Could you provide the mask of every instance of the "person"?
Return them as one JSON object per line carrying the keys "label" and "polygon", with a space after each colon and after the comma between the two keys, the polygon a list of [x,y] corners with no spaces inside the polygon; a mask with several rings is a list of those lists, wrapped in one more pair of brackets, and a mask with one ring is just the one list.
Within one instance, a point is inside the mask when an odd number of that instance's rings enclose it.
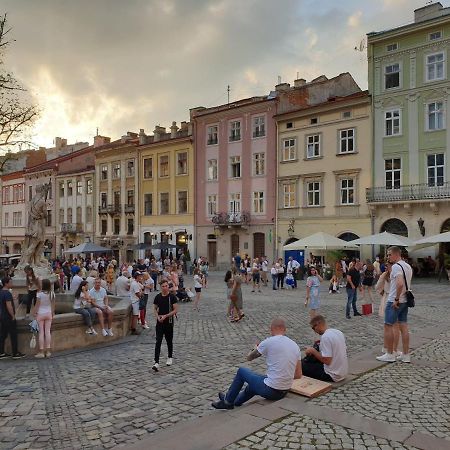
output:
{"label": "person", "polygon": [[320,306],[319,291],[320,285],[323,279],[318,273],[315,267],[311,266],[309,270],[309,275],[306,282],[306,292],[305,307],[307,307],[309,302],[310,313],[309,313],[311,318],[315,316]]}
{"label": "person", "polygon": [[150,328],[146,320],[147,305],[149,296],[151,292],[154,288],[154,284],[153,280],[148,272],[144,272],[143,275],[143,282],[142,280],[144,291],[143,289],[144,296],[140,299],[139,306],[140,320],[142,328],[146,329]]}
{"label": "person", "polygon": [[261,279],[263,286],[267,287],[268,279],[268,267],[269,263],[267,258],[265,255],[262,260],[261,267],[262,270],[261,275]]}
{"label": "person", "polygon": [[[232,409],[243,404],[254,396],[258,395],[269,400],[278,400],[283,398],[292,386],[294,380],[302,377],[300,349],[295,342],[286,336],[286,325],[284,320],[280,318],[272,319],[270,327],[271,336],[259,343],[255,347],[247,356],[247,360],[251,361],[261,356],[266,357],[267,375],[260,375],[245,367],[240,367],[237,372],[226,394],[219,392],[219,400],[212,403],[213,407],[217,409]],[[246,382],[245,390],[241,390]]]}
{"label": "person", "polygon": [[277,290],[278,271],[277,268],[275,261],[272,265],[271,270],[272,284],[272,288],[273,290]]}
{"label": "person", "polygon": [[375,269],[373,265],[370,260],[367,260],[366,264],[363,271],[362,290],[363,297],[363,301],[365,301],[365,294],[367,290],[367,292],[371,303],[373,303],[373,296],[372,294],[373,286],[375,278]]}
{"label": "person", "polygon": [[207,289],[209,264],[208,261],[205,259],[203,259],[200,265],[200,270],[202,275],[203,281],[203,286]]}
{"label": "person", "polygon": [[242,259],[239,253],[236,253],[236,254],[233,259],[234,265],[236,269],[236,270],[240,270],[241,265],[241,261]]}
{"label": "person", "polygon": [[284,289],[284,288],[285,266],[283,262],[282,258],[279,258],[276,266],[277,270],[277,285],[278,289]]}
{"label": "person", "polygon": [[152,257],[150,261],[150,274],[154,282],[155,288],[156,292],[157,290],[158,274],[159,272],[157,263],[154,257]]}
{"label": "person", "polygon": [[166,341],[168,350],[168,355],[166,363],[167,367],[173,365],[173,342],[174,316],[176,316],[178,311],[178,301],[176,296],[170,294],[168,280],[162,280],[160,284],[161,293],[157,294],[154,299],[153,311],[156,319],[156,339],[154,361],[152,368],[156,373],[159,369],[159,361],[162,341],[164,336]]}
{"label": "person", "polygon": [[[376,358],[377,360],[390,363],[398,360],[405,363],[410,363],[409,346],[409,332],[407,323],[408,307],[406,301],[406,285],[410,290],[412,277],[412,268],[408,263],[402,260],[400,247],[393,246],[389,248],[387,253],[388,261],[392,265],[390,279],[390,290],[386,301],[384,327],[384,332],[385,344],[387,352]],[[394,353],[394,326],[397,321],[399,322],[399,327],[402,340],[403,354],[396,356]]]}
{"label": "person", "polygon": [[291,256],[290,255],[289,260],[287,265],[288,271],[290,268],[293,278],[293,280],[294,282],[292,287],[295,289],[297,288],[297,274],[300,267],[300,263],[294,258]]}
{"label": "person", "polygon": [[[96,309],[97,315],[99,319],[100,324],[102,328],[102,335],[105,337],[109,336],[113,336],[112,326],[113,320],[113,313],[112,309],[109,305],[109,301],[107,296],[107,292],[105,288],[101,286],[101,280],[98,276],[94,283],[94,288],[89,290],[89,294],[92,300],[92,304]],[[107,328],[105,328],[105,321],[106,319]]]}
{"label": "person", "polygon": [[257,288],[259,293],[261,293],[260,286],[260,279],[261,279],[260,275],[260,271],[261,267],[259,263],[259,259],[255,258],[252,265],[252,282],[253,288],[251,292],[255,292],[256,288]]}
{"label": "person", "polygon": [[331,382],[337,382],[343,380],[348,374],[348,362],[346,344],[344,334],[339,330],[328,327],[325,318],[321,315],[317,315],[310,320],[310,325],[313,330],[321,336],[320,342],[318,348],[308,347],[305,351],[305,357],[302,361],[302,371],[303,375],[319,380]]}
{"label": "person", "polygon": [[203,284],[201,274],[200,276],[200,271],[197,267],[194,271],[194,286],[196,294],[195,300],[193,305],[195,310],[199,311],[199,309],[198,305],[200,301],[201,297],[201,293]]}
{"label": "person", "polygon": [[238,322],[246,316],[243,312],[243,308],[242,283],[242,277],[239,273],[235,272],[233,276],[233,282],[230,294],[230,299],[233,304],[233,317],[230,322]]}
{"label": "person", "polygon": [[74,265],[73,267],[72,265],[72,278],[70,292],[74,294],[77,290],[80,284],[83,280],[81,276],[79,275],[80,269],[78,266]]}
{"label": "person", "polygon": [[339,279],[337,275],[335,274],[334,273],[330,281],[329,289],[329,293],[332,294],[339,293]]}
{"label": "person", "polygon": [[33,269],[31,266],[27,266],[23,269],[26,275],[26,283],[28,291],[27,301],[26,308],[26,316],[28,319],[31,309],[31,305],[35,306],[37,298],[37,293],[41,288],[41,283],[39,279],[35,274]]}
{"label": "person", "polygon": [[55,314],[55,295],[51,288],[51,282],[47,279],[43,279],[41,288],[37,294],[37,298],[35,307],[34,314],[39,326],[39,352],[34,356],[37,358],[51,357],[51,328],[52,320]]}
{"label": "person", "polygon": [[96,336],[97,334],[93,326],[94,321],[97,314],[95,308],[93,308],[91,302],[89,294],[88,281],[82,281],[79,286],[75,294],[75,298],[73,306],[74,312],[81,315],[87,327],[86,334]]}
{"label": "person", "polygon": [[133,280],[131,281],[129,294],[131,303],[132,311],[132,315],[131,322],[130,326],[132,335],[138,335],[137,328],[136,330],[138,318],[140,314],[139,310],[140,308],[140,300],[144,298],[144,288],[142,282],[143,280],[141,271],[135,271],[133,275]]}
{"label": "person", "polygon": [[358,312],[356,305],[357,299],[357,291],[360,287],[360,264],[357,260],[347,272],[347,283],[346,287],[347,295],[346,316],[347,320],[351,318],[350,313],[350,309],[352,306],[354,316],[361,316],[362,314]]}
{"label": "person", "polygon": [[120,275],[117,279],[115,284],[116,286],[116,295],[120,297],[127,297],[128,299],[129,295],[130,285],[129,274],[127,270],[123,270]]}
{"label": "person", "polygon": [[[234,318],[234,305],[231,299],[231,293],[234,282],[233,278],[233,274],[231,270],[228,270],[225,275],[224,280],[226,284],[226,297],[228,302],[227,311],[227,315],[230,319],[230,320]],[[234,265],[233,268],[234,270]]]}
{"label": "person", "polygon": [[12,286],[12,278],[6,276],[1,279],[2,286],[0,293],[0,359],[7,358],[11,355],[5,353],[5,342],[7,337],[9,336],[11,341],[12,357],[14,359],[22,358],[26,355],[18,351],[17,327],[15,306],[13,296],[11,292]]}

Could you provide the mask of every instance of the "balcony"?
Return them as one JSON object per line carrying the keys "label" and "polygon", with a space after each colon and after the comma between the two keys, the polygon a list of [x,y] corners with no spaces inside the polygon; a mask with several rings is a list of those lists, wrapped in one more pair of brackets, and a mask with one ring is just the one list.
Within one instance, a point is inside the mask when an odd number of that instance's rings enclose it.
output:
{"label": "balcony", "polygon": [[60,232],[64,234],[72,234],[83,233],[83,224],[81,223],[61,223],[60,226]]}
{"label": "balcony", "polygon": [[121,214],[122,210],[121,205],[119,204],[111,204],[113,205],[108,205],[106,209],[107,209],[107,213],[111,215],[117,215]]}
{"label": "balcony", "polygon": [[124,204],[124,209],[125,213],[134,214],[135,210],[135,205],[133,204],[126,204],[125,206]]}
{"label": "balcony", "polygon": [[98,207],[98,213],[101,214],[106,214],[108,213],[107,206],[108,205],[104,204]]}
{"label": "balcony", "polygon": [[403,202],[423,201],[432,200],[437,200],[450,199],[450,182],[446,182],[438,186],[431,186],[427,184],[406,185],[402,186],[398,189],[387,189],[384,187],[366,188],[366,197],[367,203],[380,203]]}
{"label": "balcony", "polygon": [[239,213],[226,213],[224,212],[216,214],[211,220],[214,224],[221,227],[244,226],[249,225],[250,221],[250,214],[244,211]]}

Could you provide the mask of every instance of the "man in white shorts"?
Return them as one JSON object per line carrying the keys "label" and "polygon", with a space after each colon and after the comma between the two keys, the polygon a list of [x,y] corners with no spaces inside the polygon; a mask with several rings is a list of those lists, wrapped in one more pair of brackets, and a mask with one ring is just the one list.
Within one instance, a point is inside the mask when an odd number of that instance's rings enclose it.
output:
{"label": "man in white shorts", "polygon": [[[113,320],[113,310],[109,305],[109,301],[107,296],[107,292],[105,288],[101,287],[101,280],[98,276],[95,280],[93,288],[89,290],[89,294],[92,298],[94,300],[93,305],[94,308],[97,308],[97,312],[102,329],[102,333],[104,337],[109,336],[113,336],[112,326]],[[107,327],[105,330],[104,323],[106,321]]]}
{"label": "man in white shorts", "polygon": [[138,335],[139,333],[136,328],[139,315],[139,303],[140,299],[144,296],[144,291],[142,282],[143,278],[142,277],[142,272],[136,271],[130,285],[130,290],[129,292],[132,310],[131,330],[131,334]]}

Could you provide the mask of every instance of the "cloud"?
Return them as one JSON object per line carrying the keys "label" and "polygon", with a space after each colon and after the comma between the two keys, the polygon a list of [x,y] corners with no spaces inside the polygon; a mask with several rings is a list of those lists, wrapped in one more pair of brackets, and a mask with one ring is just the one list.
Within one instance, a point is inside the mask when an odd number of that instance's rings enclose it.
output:
{"label": "cloud", "polygon": [[360,27],[359,26],[361,22],[362,12],[363,11],[357,11],[350,16],[349,17],[347,23],[349,27],[354,28]]}

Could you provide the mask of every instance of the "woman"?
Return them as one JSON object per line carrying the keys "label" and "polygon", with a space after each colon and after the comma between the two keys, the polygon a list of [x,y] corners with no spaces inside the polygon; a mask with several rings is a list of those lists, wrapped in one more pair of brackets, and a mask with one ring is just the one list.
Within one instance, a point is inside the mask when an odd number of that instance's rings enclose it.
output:
{"label": "woman", "polygon": [[150,293],[154,288],[154,284],[153,280],[148,272],[143,272],[143,281],[144,293],[143,297],[139,301],[139,307],[140,321],[142,328],[146,329],[150,328],[146,321],[146,313],[148,300]]}
{"label": "woman", "polygon": [[271,270],[272,284],[272,288],[273,290],[277,290],[277,284],[278,276],[277,263],[274,262],[272,265]]}
{"label": "woman", "polygon": [[39,278],[34,274],[34,270],[31,266],[27,266],[23,269],[26,275],[26,283],[28,291],[28,294],[26,308],[26,313],[27,317],[29,316],[31,309],[32,304],[36,305],[37,296],[37,292],[41,290],[41,284]]}
{"label": "woman", "polygon": [[243,302],[241,284],[242,286],[242,279],[240,275],[236,273],[233,277],[233,283],[230,294],[230,299],[233,304],[234,315],[230,322],[239,322],[245,316],[242,310],[243,308]]}
{"label": "woman", "polygon": [[231,291],[234,283],[232,271],[228,270],[225,275],[224,281],[226,284],[226,292],[228,303],[227,312],[227,316],[231,319],[235,318],[234,317],[234,305],[230,298],[231,294]]}
{"label": "woman", "polygon": [[306,292],[305,307],[309,305],[310,310],[309,313],[311,318],[315,317],[320,306],[319,292],[319,288],[321,283],[323,279],[318,273],[315,267],[311,266],[309,270],[309,275],[306,282]]}
{"label": "woman", "polygon": [[83,316],[83,319],[87,327],[86,334],[95,336],[98,334],[93,327],[93,323],[97,314],[95,310],[92,306],[88,290],[88,282],[83,280],[80,284],[75,294],[75,299],[73,304],[74,312]]}
{"label": "woman", "polygon": [[198,303],[199,304],[201,297],[201,290],[202,292],[203,283],[202,278],[200,274],[200,271],[197,267],[194,271],[194,286],[196,294],[193,307],[198,311],[199,311]]}
{"label": "woman", "polygon": [[277,268],[277,285],[278,289],[284,289],[284,288],[285,266],[282,258],[279,258],[276,266]]}
{"label": "woman", "polygon": [[107,291],[110,292],[114,292],[113,288],[113,284],[115,280],[115,270],[114,265],[110,263],[107,268],[105,277],[107,285]]}
{"label": "woman", "polygon": [[209,265],[207,261],[203,260],[201,263],[200,267],[201,275],[202,273],[204,287],[207,288],[208,272]]}
{"label": "woman", "polygon": [[52,320],[55,314],[55,297],[54,293],[51,289],[51,281],[45,278],[42,282],[42,287],[39,291],[36,296],[35,314],[34,314],[39,326],[39,352],[34,356],[37,358],[51,357],[51,328]]}
{"label": "woman", "polygon": [[367,260],[365,267],[363,271],[363,279],[362,283],[363,295],[363,300],[365,300],[365,294],[367,290],[371,304],[372,302],[373,304],[373,298],[372,293],[375,275],[375,269],[373,265],[370,260]]}

